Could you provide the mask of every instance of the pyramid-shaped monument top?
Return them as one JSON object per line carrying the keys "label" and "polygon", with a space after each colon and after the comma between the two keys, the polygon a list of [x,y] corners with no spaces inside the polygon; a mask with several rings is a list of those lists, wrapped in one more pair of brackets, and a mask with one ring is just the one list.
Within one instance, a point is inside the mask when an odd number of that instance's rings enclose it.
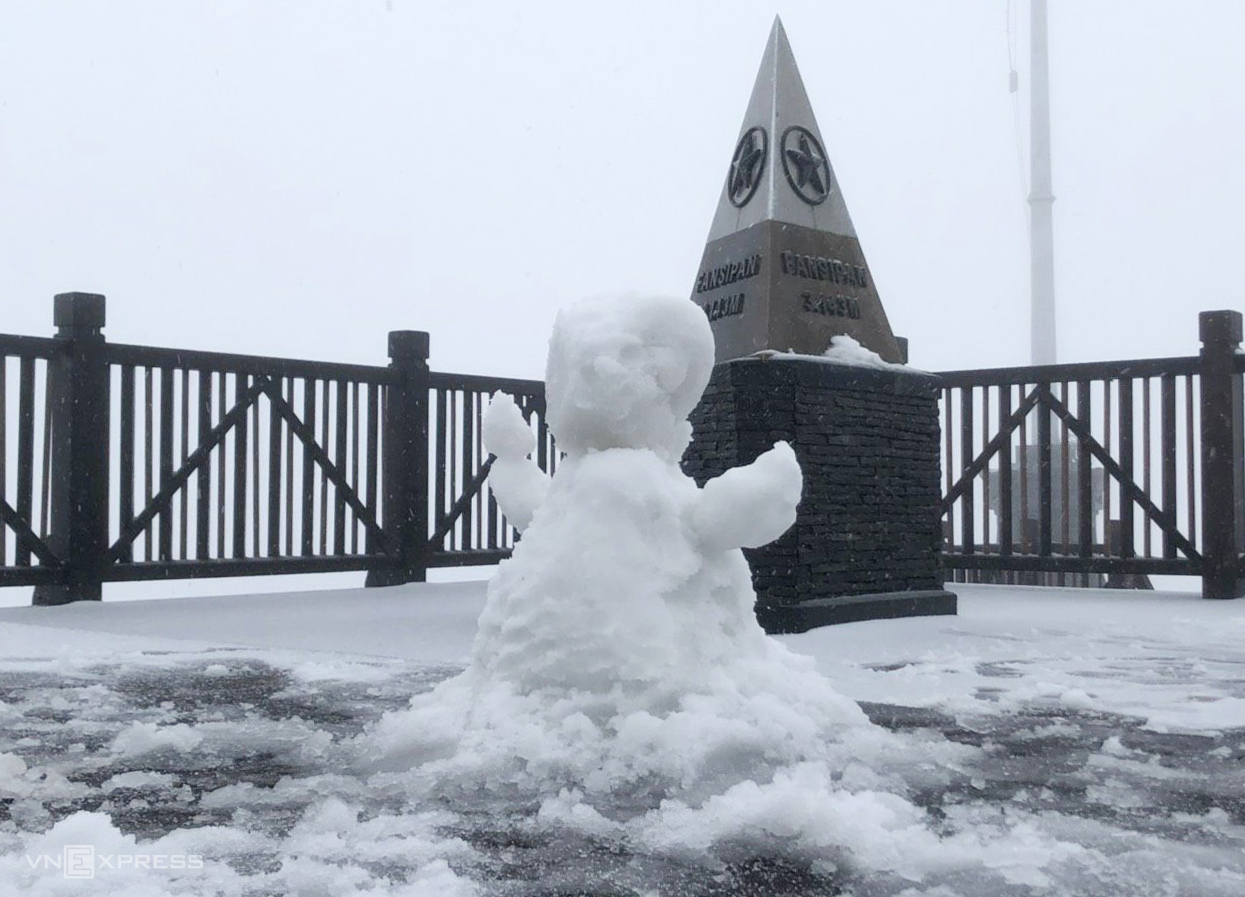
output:
{"label": "pyramid-shaped monument top", "polygon": [[824,353],[834,335],[848,334],[889,361],[900,361],[900,351],[882,307],[781,21],[775,20],[730,163],[691,298],[704,308],[714,329],[719,363],[767,349],[812,354]]}

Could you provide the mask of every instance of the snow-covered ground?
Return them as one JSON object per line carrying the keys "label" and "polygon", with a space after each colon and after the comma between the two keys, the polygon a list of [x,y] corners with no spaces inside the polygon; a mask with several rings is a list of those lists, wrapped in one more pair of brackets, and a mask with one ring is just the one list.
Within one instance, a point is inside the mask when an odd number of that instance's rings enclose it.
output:
{"label": "snow-covered ground", "polygon": [[[4,894],[655,894],[1154,895],[1240,895],[1245,885],[1245,602],[1206,602],[1188,595],[960,586],[960,616],[851,624],[780,639],[805,655],[878,726],[875,748],[833,773],[872,784],[831,811],[801,798],[819,790],[802,769],[767,790],[737,789],[696,813],[640,791],[630,795],[647,827],[620,825],[565,792],[534,804],[525,794],[432,787],[417,774],[380,776],[361,762],[359,733],[462,668],[484,603],[483,582],[395,588],[0,609],[0,880]],[[65,847],[94,849],[93,880],[65,878]],[[914,824],[884,793],[900,794],[925,815]],[[882,841],[904,856],[854,862]]]}

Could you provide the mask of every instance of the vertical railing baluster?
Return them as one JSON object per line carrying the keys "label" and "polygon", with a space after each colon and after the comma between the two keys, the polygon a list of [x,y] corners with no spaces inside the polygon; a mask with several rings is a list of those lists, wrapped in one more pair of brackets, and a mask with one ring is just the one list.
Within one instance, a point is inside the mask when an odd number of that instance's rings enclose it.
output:
{"label": "vertical railing baluster", "polygon": [[[483,430],[482,426],[483,394],[477,391],[474,395],[474,418],[476,422],[475,431],[475,463],[478,467],[482,467],[485,461],[483,446]],[[475,547],[482,548],[485,544],[484,529],[487,488],[483,486],[477,492],[473,499],[476,509],[476,534]]]}
{"label": "vertical railing baluster", "polygon": [[[160,431],[159,442],[159,463],[158,490],[164,490],[173,474],[174,427],[173,369],[166,366],[160,368],[159,424]],[[173,515],[171,502],[158,516],[159,524],[158,547],[159,561],[166,562],[172,559]]]}
{"label": "vertical railing baluster", "polygon": [[[319,524],[320,528],[319,551],[320,555],[327,555],[329,551],[328,533],[329,483],[326,470],[321,469],[320,480],[320,515]],[[330,416],[331,412],[330,397],[332,382],[326,378],[323,382],[321,413],[321,435],[319,443],[323,451],[327,454],[330,450]]]}
{"label": "vertical railing baluster", "polygon": [[[1113,524],[1112,478],[1104,471],[1103,497],[1104,513],[1104,532],[1103,553],[1108,556],[1112,554],[1111,535]],[[1103,448],[1108,455],[1114,457],[1112,446],[1113,416],[1111,387],[1113,382],[1109,378],[1103,380],[1103,387],[1104,399],[1103,403],[1104,433]]]}
{"label": "vertical railing baluster", "polygon": [[[281,553],[281,526],[282,506],[281,497],[283,446],[282,441],[282,418],[276,404],[269,399],[268,481],[267,500],[267,553],[270,558],[280,557]],[[270,381],[279,393],[283,390],[284,378],[274,377]]]}
{"label": "vertical railing baluster", "polygon": [[[953,436],[953,412],[952,408],[953,390],[947,387],[943,392],[943,412],[944,420],[942,429],[944,438],[945,448],[943,456],[945,479],[943,491],[944,496],[949,494],[955,481],[954,473]],[[955,513],[955,506],[953,505],[947,509],[943,524],[944,542],[944,550],[953,549],[955,541],[954,525]]]}
{"label": "vertical railing baluster", "polygon": [[[370,382],[367,387],[368,402],[367,439],[367,461],[366,466],[367,488],[365,504],[375,519],[379,521],[381,517],[377,499],[379,493],[377,479],[379,452],[379,386]],[[373,529],[369,528],[365,534],[365,552],[373,555],[379,550],[374,537]]]}
{"label": "vertical railing baluster", "polygon": [[[131,364],[121,367],[120,396],[119,483],[119,531],[124,532],[134,519],[134,470],[136,462],[134,440],[135,432],[135,390],[136,370]],[[126,563],[133,562],[133,540],[126,544],[120,560]]]}
{"label": "vertical railing baluster", "polygon": [[[314,463],[307,446],[303,444],[301,452],[302,462],[301,553],[304,557],[314,555],[314,516],[315,494]],[[308,434],[313,438],[316,431],[316,399],[317,381],[309,377],[304,379],[303,410],[303,420]]]}
{"label": "vertical railing baluster", "polygon": [[[295,465],[293,428],[288,422],[283,425],[285,445],[285,472],[284,477],[285,503],[285,556],[290,557],[294,556],[294,473]],[[291,409],[295,408],[295,377],[284,377],[285,396]]]}
{"label": "vertical railing baluster", "polygon": [[[436,430],[434,460],[434,497],[433,506],[434,510],[433,529],[438,530],[447,507],[447,492],[450,487],[447,483],[448,410],[447,406],[449,393],[446,389],[438,388],[435,392],[435,424]],[[443,549],[444,545],[438,545],[433,548],[439,551]]]}
{"label": "vertical railing baluster", "polygon": [[1186,475],[1188,522],[1187,537],[1190,544],[1195,548],[1202,540],[1197,537],[1197,512],[1198,504],[1196,494],[1196,470],[1198,458],[1195,442],[1195,429],[1194,410],[1195,404],[1193,383],[1194,375],[1187,375],[1185,379],[1186,391]]}
{"label": "vertical railing baluster", "polygon": [[[1071,520],[1071,492],[1070,473],[1071,463],[1070,456],[1069,429],[1066,419],[1060,419],[1060,531],[1060,554],[1071,554],[1070,524]],[[1070,411],[1072,404],[1069,397],[1070,390],[1068,381],[1063,381],[1060,386],[1060,400],[1066,410]]]}
{"label": "vertical railing baluster", "polygon": [[[960,392],[961,402],[960,445],[961,453],[960,476],[964,478],[974,459],[973,450],[974,442],[973,387],[961,387]],[[973,554],[975,549],[974,518],[975,499],[973,481],[967,480],[961,498],[961,551],[965,554]]]}
{"label": "vertical railing baluster", "polygon": [[494,550],[498,548],[499,544],[498,532],[499,526],[499,512],[493,492],[486,481],[483,490],[486,496],[486,506],[487,523],[486,528],[488,536],[487,547]]}
{"label": "vertical railing baluster", "polygon": [[[1160,428],[1162,437],[1161,456],[1161,473],[1162,507],[1170,528],[1177,528],[1179,519],[1177,501],[1178,488],[1177,479],[1177,428],[1176,405],[1176,377],[1166,373],[1160,379]],[[1166,527],[1163,532],[1163,558],[1176,558],[1177,554],[1172,531]]]}
{"label": "vertical railing baluster", "polygon": [[[1142,389],[1143,457],[1143,477],[1142,490],[1147,497],[1153,498],[1151,490],[1151,444],[1152,440],[1151,419],[1151,382],[1149,377],[1140,379]],[[1152,557],[1152,523],[1148,515],[1143,515],[1143,551],[1146,558]]]}
{"label": "vertical railing baluster", "polygon": [[[196,560],[203,561],[208,560],[210,553],[211,459],[207,458],[196,473],[197,494],[196,499],[196,543],[195,554]],[[201,446],[212,428],[211,412],[212,408],[212,374],[211,370],[201,369],[198,375],[198,411],[196,433],[197,441]],[[223,446],[219,446],[214,450],[223,457],[224,450]]]}
{"label": "vertical railing baluster", "polygon": [[[222,559],[226,558],[227,500],[226,475],[227,469],[227,444],[223,441],[218,447],[217,462],[216,514],[217,524],[216,557]],[[217,422],[222,422],[226,414],[227,400],[227,375],[223,370],[219,375],[219,389],[217,393]]]}
{"label": "vertical railing baluster", "polygon": [[[235,440],[234,446],[233,517],[233,558],[241,559],[246,557],[248,450],[247,412],[243,411],[234,426]],[[240,373],[235,375],[235,403],[241,401],[250,388],[250,376]]]}
{"label": "vertical railing baluster", "polygon": [[[190,396],[189,368],[181,368],[181,422],[180,435],[181,439],[180,466],[185,465],[191,451],[189,444]],[[180,491],[180,514],[179,555],[181,560],[188,560],[188,537],[190,493],[188,483]]]}
{"label": "vertical railing baluster", "polygon": [[[449,435],[448,458],[449,462],[448,481],[450,491],[445,495],[452,503],[452,496],[457,494],[459,487],[457,473],[458,453],[457,446],[458,428],[457,424],[458,390],[448,391],[449,401]],[[460,526],[456,524],[447,535],[449,540],[448,549],[455,550],[461,547],[457,536]],[[445,508],[443,514],[447,512],[449,505]]]}
{"label": "vertical railing baluster", "polygon": [[[21,519],[28,523],[32,520],[34,477],[35,359],[30,357],[22,357],[19,366],[19,389],[17,501],[15,509]],[[31,550],[18,542],[16,549],[16,566],[23,567],[31,565]]]}
{"label": "vertical railing baluster", "polygon": [[[472,456],[474,441],[473,424],[474,426],[473,401],[475,393],[464,389],[463,396],[462,477],[463,485],[460,491],[465,491],[467,485],[475,472]],[[465,505],[461,519],[462,525],[462,540],[461,547],[465,550],[469,550],[473,547],[472,542],[473,525],[472,502],[468,501]]]}
{"label": "vertical railing baluster", "polygon": [[[1020,512],[1021,533],[1020,538],[1023,554],[1033,554],[1032,533],[1029,496],[1030,492],[1029,472],[1028,413],[1019,422]],[[1023,397],[1023,385],[1021,391]]]}
{"label": "vertical railing baluster", "polygon": [[41,484],[39,505],[40,527],[38,531],[41,538],[46,541],[49,534],[49,524],[51,497],[51,476],[53,433],[53,422],[52,393],[49,382],[45,380],[42,440],[42,461],[40,475]]}
{"label": "vertical railing baluster", "polygon": [[[1093,542],[1095,523],[1092,496],[1092,462],[1088,444],[1078,436],[1077,455],[1077,485],[1078,507],[1077,517],[1079,553],[1082,558],[1090,558],[1093,553]],[[1090,381],[1082,380],[1077,383],[1077,416],[1086,431],[1092,433],[1092,394]]]}
{"label": "vertical railing baluster", "polygon": [[[990,480],[991,466],[988,462],[982,474],[983,497],[981,543],[984,553],[991,553],[990,522],[991,500],[991,489]],[[982,418],[980,451],[984,452],[990,440],[991,416],[990,410],[991,394],[991,389],[990,385],[984,385],[982,391]]]}
{"label": "vertical railing baluster", "polygon": [[534,414],[538,416],[537,445],[537,464],[543,470],[550,472],[549,462],[550,462],[549,430],[546,420],[546,407],[543,393],[532,397]]}
{"label": "vertical railing baluster", "polygon": [[[363,491],[359,479],[360,419],[359,396],[359,383],[355,381],[350,384],[351,411],[350,418],[351,424],[350,475],[349,480],[350,486],[357,496],[361,496]],[[350,509],[349,514],[350,550],[351,554],[358,554],[358,535],[359,521],[354,511]]]}
{"label": "vertical railing baluster", "polygon": [[[339,471],[345,473],[348,469],[346,456],[348,443],[348,393],[345,381],[338,380],[336,386],[335,455],[333,462]],[[345,554],[346,540],[346,504],[343,490],[335,487],[334,518],[334,554],[339,556]]]}
{"label": "vertical railing baluster", "polygon": [[[999,483],[999,532],[1000,554],[1011,555],[1013,551],[1013,495],[1012,472],[1012,439],[1010,433],[1000,446]],[[1012,386],[1008,384],[1001,387],[999,391],[999,419],[1001,427],[1012,415]]]}
{"label": "vertical railing baluster", "polygon": [[[1136,477],[1134,443],[1134,380],[1129,377],[1122,377],[1119,381],[1119,463],[1126,478],[1135,482]],[[1130,558],[1135,555],[1135,506],[1132,494],[1121,483],[1120,492],[1120,534],[1119,557]]]}
{"label": "vertical railing baluster", "polygon": [[[1039,541],[1038,552],[1041,557],[1049,557],[1052,552],[1052,469],[1051,446],[1051,411],[1044,400],[1038,404],[1039,498],[1038,537]],[[1045,382],[1044,387],[1049,390],[1053,384]]]}
{"label": "vertical railing baluster", "polygon": [[250,411],[252,426],[250,475],[251,482],[250,497],[252,531],[251,535],[252,557],[258,558],[262,556],[261,549],[261,516],[260,507],[262,491],[261,486],[260,443],[261,436],[260,425],[259,402],[258,396],[251,404]]}
{"label": "vertical railing baluster", "polygon": [[[154,496],[153,471],[155,465],[154,402],[154,385],[153,368],[148,364],[144,369],[144,435],[143,506],[148,504]],[[150,521],[144,530],[144,561],[149,562],[155,560],[154,545],[154,533],[156,521]]]}

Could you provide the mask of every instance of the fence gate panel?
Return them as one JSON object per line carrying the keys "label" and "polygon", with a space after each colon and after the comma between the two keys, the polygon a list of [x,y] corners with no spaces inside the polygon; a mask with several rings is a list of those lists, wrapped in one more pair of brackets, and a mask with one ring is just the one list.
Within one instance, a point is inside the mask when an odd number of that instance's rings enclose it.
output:
{"label": "fence gate panel", "polygon": [[390,374],[384,369],[113,345],[108,347],[112,381],[120,399],[112,522],[104,578],[112,581],[183,576],[222,576],[366,569],[393,548],[380,523],[381,395]]}
{"label": "fence gate panel", "polygon": [[1203,560],[1196,547],[1199,500],[1194,452],[1199,358],[1179,358],[1147,361],[955,372],[942,375],[946,489],[943,500],[946,563],[957,579],[1088,585],[1105,573],[1118,578],[1159,573],[1199,574]]}

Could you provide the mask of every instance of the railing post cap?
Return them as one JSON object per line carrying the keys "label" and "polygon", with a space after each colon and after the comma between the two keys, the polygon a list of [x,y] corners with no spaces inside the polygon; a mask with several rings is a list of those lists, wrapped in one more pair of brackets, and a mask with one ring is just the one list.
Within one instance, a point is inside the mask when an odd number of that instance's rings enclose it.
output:
{"label": "railing post cap", "polygon": [[425,361],[429,358],[430,346],[430,336],[428,332],[407,330],[389,331],[388,342],[389,358],[394,359],[415,357]]}
{"label": "railing post cap", "polygon": [[58,329],[89,330],[98,331],[105,326],[105,295],[81,292],[68,292],[54,295],[54,324]]}
{"label": "railing post cap", "polygon": [[1216,311],[1204,311],[1199,314],[1199,331],[1200,339],[1204,344],[1212,342],[1238,344],[1242,341],[1243,335],[1242,316],[1241,312],[1233,310],[1218,310]]}

